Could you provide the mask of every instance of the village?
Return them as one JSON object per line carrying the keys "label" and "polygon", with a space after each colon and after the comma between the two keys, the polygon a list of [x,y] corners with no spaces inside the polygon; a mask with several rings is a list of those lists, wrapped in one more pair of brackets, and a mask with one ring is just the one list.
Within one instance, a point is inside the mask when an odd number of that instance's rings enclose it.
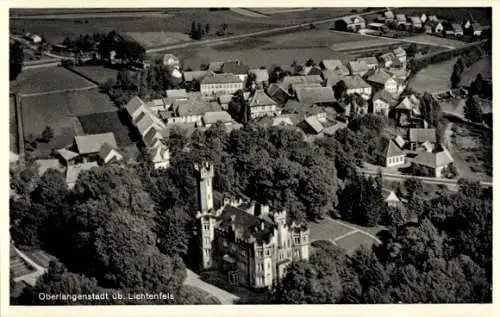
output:
{"label": "village", "polygon": [[[457,192],[462,177],[479,182],[482,186],[491,187],[492,167],[465,151],[459,140],[460,132],[468,138],[491,134],[491,91],[491,74],[475,68],[477,63],[491,62],[491,26],[481,24],[470,14],[456,20],[441,17],[430,10],[403,8],[384,8],[333,19],[325,24],[302,23],[297,32],[315,32],[328,49],[277,63],[274,53],[258,61],[226,57],[197,59],[204,49],[213,57],[218,45],[237,45],[240,38],[199,48],[193,35],[184,42],[168,44],[173,49],[145,48],[125,34],[111,31],[90,39],[89,34],[82,34],[76,42],[70,39],[51,44],[37,29],[11,34],[11,45],[21,45],[25,60],[17,79],[11,80],[10,110],[11,114],[11,170],[33,163],[40,179],[54,169],[63,175],[68,190],[82,191],[78,184],[83,176],[101,166],[139,166],[144,155],[159,176],[172,167],[172,138],[183,135],[187,138],[223,127],[228,135],[252,124],[264,129],[277,128],[298,133],[306,144],[317,144],[349,134],[351,130],[360,135],[371,135],[359,122],[369,122],[376,135],[371,142],[369,154],[354,164],[356,171],[367,177],[380,177],[385,180],[381,192],[385,207],[407,210],[409,197],[397,188],[409,179]],[[264,259],[269,248],[279,250],[279,260],[308,260],[316,248],[309,248],[310,243],[327,240],[352,252],[360,245],[372,245],[381,241],[376,234],[382,227],[359,226],[342,219],[329,218],[309,223],[307,229],[298,220],[286,227],[287,213],[269,212],[269,206],[246,197],[235,200],[225,199],[220,209],[214,208],[212,184],[221,178],[214,175],[213,163],[205,162],[196,166],[200,212],[196,215],[202,226],[202,268],[230,267],[229,282],[247,287],[271,287],[286,276],[286,269],[277,258],[269,258],[277,268],[262,264],[246,275],[233,274],[249,268],[238,267],[245,257],[234,250],[225,255],[212,253],[219,248],[228,249],[227,242],[213,237],[230,235],[238,218],[261,226],[262,233],[236,232],[236,242],[254,243]],[[47,271],[50,256],[40,249],[28,256],[25,251],[11,248],[11,267],[16,281],[36,286],[36,277]],[[443,76],[444,89],[429,86],[422,90],[417,84],[426,68],[452,60],[453,71],[463,80],[454,84],[451,71]],[[191,32],[202,32],[195,37],[207,36],[207,43],[221,38],[244,35],[230,33],[232,25],[227,25],[210,38],[208,24],[199,26],[193,21]],[[330,41],[329,37],[356,37],[346,43]],[[262,245],[256,243],[261,235],[277,235]],[[234,296],[213,292],[216,301]],[[245,15],[272,13],[240,9]],[[11,200],[21,196],[11,187]],[[279,239],[294,241],[285,247]],[[215,225],[210,218],[226,219]],[[263,52],[274,50],[261,43]],[[418,223],[418,217],[412,214],[411,221]],[[276,228],[274,232],[267,227],[269,223]],[[259,220],[248,220],[249,214]],[[193,45],[193,55],[187,48]]]}

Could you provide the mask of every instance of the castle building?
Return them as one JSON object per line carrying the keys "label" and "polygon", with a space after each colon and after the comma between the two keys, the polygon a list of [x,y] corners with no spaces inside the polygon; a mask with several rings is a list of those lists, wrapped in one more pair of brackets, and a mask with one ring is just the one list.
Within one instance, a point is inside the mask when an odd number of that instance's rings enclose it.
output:
{"label": "castle building", "polygon": [[212,180],[214,176],[213,164],[206,163],[195,166],[199,179],[199,187],[200,209],[196,216],[199,220],[201,259],[201,269],[217,269],[226,273],[230,283],[236,283],[251,288],[271,288],[279,283],[286,273],[287,266],[294,261],[305,260],[309,259],[309,230],[305,224],[288,223],[286,210],[269,212],[269,206],[244,199],[225,198],[223,204],[220,208],[214,209],[212,187]]}

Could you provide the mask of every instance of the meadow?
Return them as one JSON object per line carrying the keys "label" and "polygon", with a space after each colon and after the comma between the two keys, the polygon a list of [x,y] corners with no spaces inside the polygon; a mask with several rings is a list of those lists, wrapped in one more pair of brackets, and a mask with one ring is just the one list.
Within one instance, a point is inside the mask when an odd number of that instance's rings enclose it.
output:
{"label": "meadow", "polygon": [[114,133],[117,143],[120,148],[132,145],[133,143],[131,138],[129,129],[121,121],[117,110],[109,112],[103,112],[79,116],[78,118],[84,130],[85,134],[95,134],[106,133],[110,132]]}
{"label": "meadow", "polygon": [[453,58],[453,59],[443,62],[430,65],[421,70],[410,80],[409,87],[415,91],[419,93],[441,91],[446,90],[451,88],[451,76],[455,62],[456,62],[457,58]]}

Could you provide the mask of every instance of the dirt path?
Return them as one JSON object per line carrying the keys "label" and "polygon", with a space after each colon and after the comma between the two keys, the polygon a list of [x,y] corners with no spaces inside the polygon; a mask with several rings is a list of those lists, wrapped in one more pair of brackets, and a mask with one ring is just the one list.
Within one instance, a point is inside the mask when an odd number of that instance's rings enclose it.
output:
{"label": "dirt path", "polygon": [[223,304],[227,305],[234,304],[239,298],[239,297],[226,291],[204,281],[200,279],[199,275],[188,269],[186,269],[187,273],[186,279],[184,282],[185,285],[193,286],[203,290],[209,293],[215,297]]}

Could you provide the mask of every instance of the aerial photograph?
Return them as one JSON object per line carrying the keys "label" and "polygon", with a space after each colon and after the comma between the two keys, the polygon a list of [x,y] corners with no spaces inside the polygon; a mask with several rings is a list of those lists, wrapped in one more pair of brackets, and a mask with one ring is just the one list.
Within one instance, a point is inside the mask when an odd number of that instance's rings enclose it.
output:
{"label": "aerial photograph", "polygon": [[343,304],[424,304],[493,303],[493,232],[492,7],[324,7],[80,8],[9,8],[9,235],[9,306],[128,305]]}

